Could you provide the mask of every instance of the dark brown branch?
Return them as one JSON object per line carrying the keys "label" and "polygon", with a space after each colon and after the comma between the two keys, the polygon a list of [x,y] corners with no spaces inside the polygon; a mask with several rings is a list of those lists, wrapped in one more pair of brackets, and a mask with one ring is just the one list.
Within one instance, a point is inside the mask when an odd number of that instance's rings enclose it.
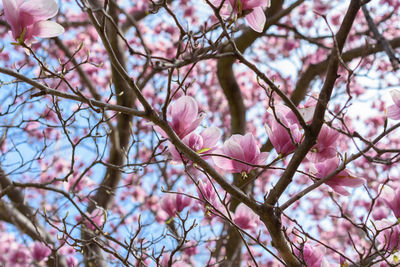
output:
{"label": "dark brown branch", "polygon": [[41,91],[41,95],[46,95],[46,94],[55,96],[76,101],[83,103],[89,104],[95,107],[97,107],[103,110],[110,110],[132,115],[133,116],[146,117],[147,113],[143,111],[139,111],[135,109],[131,108],[123,107],[124,106],[110,104],[95,100],[81,97],[81,96],[74,95],[62,92],[61,91],[52,89],[19,73],[9,69],[0,67],[0,72],[5,74],[16,78],[21,81],[25,82],[30,85]]}
{"label": "dark brown branch", "polygon": [[[328,66],[329,58],[316,64],[311,64],[298,80],[296,84],[295,88],[291,96],[292,102],[297,105],[304,99],[308,89],[310,89],[310,85],[313,80],[319,75],[323,75],[326,71]],[[361,46],[357,48],[351,49],[343,53],[341,57],[344,62],[348,62],[352,60],[357,58],[374,54],[384,51],[383,45],[379,44],[374,45],[369,45]],[[394,49],[400,47],[400,37],[387,41]]]}
{"label": "dark brown branch", "polygon": [[279,198],[291,182],[294,174],[304,158],[316,141],[316,139],[324,121],[324,115],[334,87],[335,82],[337,78],[337,72],[339,65],[339,56],[341,55],[345,41],[349,33],[357,13],[361,7],[359,0],[352,0],[347,11],[341,26],[334,38],[335,40],[335,44],[331,51],[326,78],[320,93],[310,129],[306,132],[304,140],[295,152],[285,171],[284,172],[276,185],[268,196],[266,203],[266,209],[268,210],[272,206],[276,204]]}
{"label": "dark brown branch", "polygon": [[379,31],[368,11],[367,7],[365,5],[361,8],[368,24],[369,28],[372,32],[376,40],[382,45],[383,49],[386,53],[387,54],[392,65],[394,70],[396,70],[399,68],[399,64],[400,62],[398,58],[396,58],[395,52],[392,47]]}

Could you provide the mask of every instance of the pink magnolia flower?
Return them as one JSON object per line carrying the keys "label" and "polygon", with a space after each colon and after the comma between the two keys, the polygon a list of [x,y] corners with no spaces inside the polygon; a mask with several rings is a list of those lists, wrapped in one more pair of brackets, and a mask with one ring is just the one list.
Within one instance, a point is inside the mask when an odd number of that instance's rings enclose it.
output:
{"label": "pink magnolia flower", "polygon": [[241,203],[236,209],[233,219],[234,223],[239,227],[243,229],[254,229],[257,227],[257,223],[258,217],[254,212],[254,211],[242,203]]}
{"label": "pink magnolia flower", "polygon": [[387,109],[387,114],[388,118],[390,118],[394,120],[399,120],[400,118],[400,91],[398,90],[393,90],[389,93],[391,93],[392,99],[394,101],[394,105],[389,106]]}
{"label": "pink magnolia flower", "polygon": [[[183,96],[169,106],[168,115],[172,120],[168,123],[178,136],[178,137],[182,139],[189,134],[195,130],[200,124],[203,118],[203,117],[198,111],[198,107],[197,103],[193,97],[187,96]],[[164,131],[160,127],[154,126],[155,130],[159,132],[162,136],[166,138],[168,137]]]}
{"label": "pink magnolia flower", "polygon": [[308,155],[308,159],[313,162],[321,162],[326,160],[327,159],[335,157],[337,153],[336,146],[334,145],[339,136],[339,132],[324,124],[318,136],[317,143],[317,144],[313,146],[313,147]]}
{"label": "pink magnolia flower", "polygon": [[[102,228],[106,218],[103,210],[99,208],[98,208],[94,210],[87,216],[93,221],[91,222],[91,221],[84,219],[85,226],[89,229],[93,231],[96,230],[96,226],[100,228]],[[78,222],[82,221],[82,216],[79,215],[75,218]],[[95,225],[92,224],[92,222],[94,223]]]}
{"label": "pink magnolia flower", "polygon": [[23,267],[27,267],[29,266],[30,258],[30,254],[29,256],[27,249],[21,246],[17,248],[16,248],[10,252],[6,266]]}
{"label": "pink magnolia flower", "polygon": [[[365,180],[361,178],[356,177],[348,171],[349,170],[344,169],[337,174],[326,182],[325,183],[329,186],[336,192],[341,195],[348,196],[349,192],[344,187],[358,187],[364,184]],[[319,162],[311,166],[310,170],[311,174],[315,175],[316,177],[321,179],[325,177],[334,171],[338,168],[340,162],[339,158],[335,157],[322,162]]]}
{"label": "pink magnolia flower", "polygon": [[69,254],[66,258],[67,266],[70,267],[77,267],[78,265],[78,260],[74,257],[70,255]]}
{"label": "pink magnolia flower", "polygon": [[262,7],[270,6],[270,0],[229,0],[229,3],[235,13],[237,13],[240,17],[243,13],[247,22],[252,29],[258,32],[262,32],[266,21],[266,18]]}
{"label": "pink magnolia flower", "polygon": [[35,261],[39,262],[48,257],[51,253],[51,249],[47,246],[41,242],[36,241],[34,244],[33,248],[32,257]]}
{"label": "pink magnolia flower", "polygon": [[216,193],[213,186],[208,180],[204,183],[200,180],[199,180],[197,189],[198,197],[203,200],[205,200],[213,204],[215,203],[216,197]]}
{"label": "pink magnolia flower", "polygon": [[307,244],[305,244],[302,250],[302,252],[298,251],[297,252],[298,257],[303,261],[305,262],[307,266],[312,267],[321,267],[323,262],[324,257],[326,253],[326,251],[324,247],[320,246],[311,246]]}
{"label": "pink magnolia flower", "polygon": [[[200,134],[192,133],[183,138],[182,142],[199,154],[207,154],[212,152],[216,149],[216,145],[221,135],[221,131],[215,127],[211,127],[206,129],[202,132]],[[174,161],[181,161],[182,158],[178,151],[172,143],[168,141],[168,147]]]}
{"label": "pink magnolia flower", "polygon": [[394,225],[394,223],[386,219],[382,219],[384,220],[376,221],[374,224],[378,231],[381,231],[377,237],[378,242],[382,244],[384,248],[390,251],[396,249],[400,248],[400,225]]}
{"label": "pink magnolia flower", "polygon": [[396,191],[391,188],[392,187],[386,186],[385,186],[382,192],[382,197],[386,205],[393,211],[396,218],[400,218],[400,186]]}
{"label": "pink magnolia flower", "polygon": [[[283,116],[278,117],[279,121],[288,128],[283,127],[276,119],[272,119],[271,128],[265,123],[265,128],[269,137],[269,138],[277,153],[281,155],[286,155],[292,153],[296,147],[293,141],[296,143],[300,143],[302,138],[302,134],[299,128],[299,125],[295,123],[289,123],[289,120]],[[289,134],[288,129],[290,132]]]}
{"label": "pink magnolia flower", "polygon": [[[215,164],[220,168],[232,173],[250,172],[254,167],[247,164],[260,165],[264,164],[269,153],[263,152],[260,153],[260,150],[256,143],[254,136],[250,133],[243,135],[234,135],[229,138],[224,144],[222,148],[218,149],[215,153],[224,155],[234,159],[229,159],[221,156],[214,156],[213,159]],[[246,163],[244,163],[234,160],[235,158]]]}
{"label": "pink magnolia flower", "polygon": [[161,201],[161,208],[170,216],[168,217],[173,217],[175,216],[177,212],[181,212],[184,208],[189,206],[191,203],[191,198],[183,196],[182,194],[167,194]]}
{"label": "pink magnolia flower", "polygon": [[64,32],[64,28],[57,23],[48,20],[56,15],[58,11],[58,4],[53,0],[30,0],[26,1],[22,0],[2,0],[4,9],[4,14],[8,23],[10,24],[12,34],[15,41],[19,38],[23,37],[23,41],[31,42],[34,37],[49,38],[57,36]]}

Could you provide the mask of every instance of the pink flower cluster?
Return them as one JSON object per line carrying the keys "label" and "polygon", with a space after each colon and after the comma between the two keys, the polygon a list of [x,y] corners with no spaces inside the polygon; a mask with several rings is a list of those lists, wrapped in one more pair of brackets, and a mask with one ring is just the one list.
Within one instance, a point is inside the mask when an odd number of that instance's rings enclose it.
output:
{"label": "pink flower cluster", "polygon": [[[295,151],[297,145],[302,142],[303,136],[301,126],[297,118],[293,112],[289,107],[282,105],[276,105],[273,111],[269,111],[273,116],[268,125],[265,126],[269,138],[277,153],[282,157],[286,156]],[[311,150],[307,155],[307,159],[311,162],[310,173],[318,179],[322,179],[334,171],[339,167],[340,161],[337,157],[336,143],[339,137],[339,132],[325,124],[322,127],[317,139],[317,143],[313,146]],[[365,183],[364,179],[356,177],[347,170],[342,170],[337,174],[325,183],[340,195],[350,195],[344,187],[358,187]],[[306,123],[311,123],[316,104],[315,98],[310,98],[299,111]]]}
{"label": "pink flower cluster", "polygon": [[[222,132],[217,127],[210,127],[205,129],[199,134],[194,132],[200,125],[203,118],[199,113],[197,102],[191,96],[183,96],[171,104],[168,110],[168,115],[170,119],[169,125],[187,146],[200,155],[206,158],[208,153],[221,154],[221,156],[212,156],[214,162],[219,168],[232,173],[247,173],[258,166],[264,164],[267,158],[268,154],[264,152],[261,152],[254,137],[251,133],[244,135],[234,135],[227,140],[222,147],[218,148],[217,144]],[[185,157],[181,155],[174,145],[168,141],[168,147],[174,161],[188,161]],[[168,137],[162,129],[156,126],[155,130],[160,133],[163,137]]]}

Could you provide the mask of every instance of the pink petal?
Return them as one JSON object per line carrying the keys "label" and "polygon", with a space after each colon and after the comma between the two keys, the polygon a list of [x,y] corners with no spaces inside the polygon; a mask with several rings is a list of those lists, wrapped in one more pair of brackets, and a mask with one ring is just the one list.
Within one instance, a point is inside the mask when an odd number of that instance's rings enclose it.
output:
{"label": "pink petal", "polygon": [[35,23],[32,30],[32,35],[35,36],[42,38],[50,38],[58,36],[64,33],[64,28],[59,24],[55,22],[51,21],[40,21],[36,23]]}
{"label": "pink petal", "polygon": [[251,9],[253,9],[257,7],[264,7],[268,6],[268,1],[264,0],[240,0],[242,1],[242,5],[244,10]]}
{"label": "pink petal", "polygon": [[[233,161],[227,158],[219,156],[213,156],[212,158],[214,162],[215,165],[224,170],[230,172],[234,171],[235,167],[234,169]],[[224,154],[222,150],[217,150],[213,153],[216,154]]]}
{"label": "pink petal", "polygon": [[188,96],[182,96],[177,101],[170,106],[169,113],[172,119],[172,127],[180,138],[182,138],[188,134],[196,128],[201,123],[201,119],[198,116],[198,106],[196,101],[192,97]]}
{"label": "pink petal", "polygon": [[215,146],[219,139],[221,135],[221,130],[216,127],[212,127],[205,129],[200,135],[202,136],[204,144],[203,147],[206,148],[211,148]]}
{"label": "pink petal", "polygon": [[344,187],[337,185],[333,185],[329,184],[329,180],[328,182],[325,183],[330,186],[333,190],[334,191],[339,194],[343,196],[349,196],[350,194]]}
{"label": "pink petal", "polygon": [[392,99],[394,102],[396,106],[400,107],[400,91],[398,90],[392,90],[390,93],[392,97]]}
{"label": "pink petal", "polygon": [[154,130],[160,134],[161,134],[162,137],[167,138],[168,138],[168,136],[163,129],[158,126],[153,126]]}
{"label": "pink petal", "polygon": [[199,135],[195,133],[191,133],[191,134],[185,137],[184,142],[185,143],[193,150],[196,152],[202,149],[203,147],[203,138]]}
{"label": "pink petal", "polygon": [[251,163],[254,163],[254,161],[259,153],[260,153],[259,147],[257,146],[256,141],[254,137],[251,133],[249,133],[245,135],[245,136],[241,138],[240,143],[240,147],[241,147],[244,154],[244,161]]}
{"label": "pink petal", "polygon": [[263,9],[260,7],[256,7],[258,8],[254,8],[253,12],[252,12],[245,17],[249,25],[254,31],[262,33],[261,32],[263,31],[266,20],[266,18]]}
{"label": "pink petal", "polygon": [[399,120],[400,118],[400,107],[396,105],[392,105],[387,108],[387,117],[392,119],[395,120]]}
{"label": "pink petal", "polygon": [[171,155],[173,160],[176,161],[182,161],[182,160],[183,154],[181,158],[181,155],[176,148],[172,143],[168,141],[168,149]]}
{"label": "pink petal", "polygon": [[23,27],[22,26],[19,20],[19,11],[18,9],[23,0],[3,0],[4,14],[8,23],[10,24],[12,31],[14,39],[15,38],[19,37],[19,36],[22,32]]}
{"label": "pink petal", "polygon": [[20,12],[22,12],[30,15],[34,17],[35,21],[35,22],[43,20],[46,20],[53,17],[57,14],[58,10],[58,6],[56,2],[53,0],[29,0],[21,4],[20,8]]}
{"label": "pink petal", "polygon": [[193,121],[189,124],[188,125],[185,129],[182,134],[185,136],[190,133],[194,131],[201,123],[203,119],[203,114],[201,114],[197,119]]}
{"label": "pink petal", "polygon": [[257,156],[255,164],[260,165],[264,165],[268,157],[268,153],[266,152],[262,152]]}
{"label": "pink petal", "polygon": [[224,143],[224,145],[222,149],[224,153],[224,155],[226,155],[233,158],[238,159],[243,161],[245,158],[244,154],[243,149],[239,142],[236,142],[236,137],[240,137],[240,135],[234,135]]}

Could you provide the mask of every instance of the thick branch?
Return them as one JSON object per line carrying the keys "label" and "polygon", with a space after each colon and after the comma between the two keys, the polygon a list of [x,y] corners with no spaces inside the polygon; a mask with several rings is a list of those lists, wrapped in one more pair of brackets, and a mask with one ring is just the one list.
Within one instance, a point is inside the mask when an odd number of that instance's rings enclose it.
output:
{"label": "thick branch", "polygon": [[305,139],[304,140],[294,154],[286,169],[283,173],[277,184],[273,189],[268,196],[266,203],[268,207],[275,205],[281,195],[290,183],[298,167],[315,142],[324,121],[324,115],[333,90],[334,85],[337,78],[337,72],[339,64],[339,56],[340,56],[346,39],[349,33],[357,13],[360,8],[360,4],[359,0],[352,0],[347,11],[341,26],[338,32],[334,38],[335,40],[335,45],[332,49],[329,61],[326,78],[320,93],[312,122],[309,131],[306,131]]}

